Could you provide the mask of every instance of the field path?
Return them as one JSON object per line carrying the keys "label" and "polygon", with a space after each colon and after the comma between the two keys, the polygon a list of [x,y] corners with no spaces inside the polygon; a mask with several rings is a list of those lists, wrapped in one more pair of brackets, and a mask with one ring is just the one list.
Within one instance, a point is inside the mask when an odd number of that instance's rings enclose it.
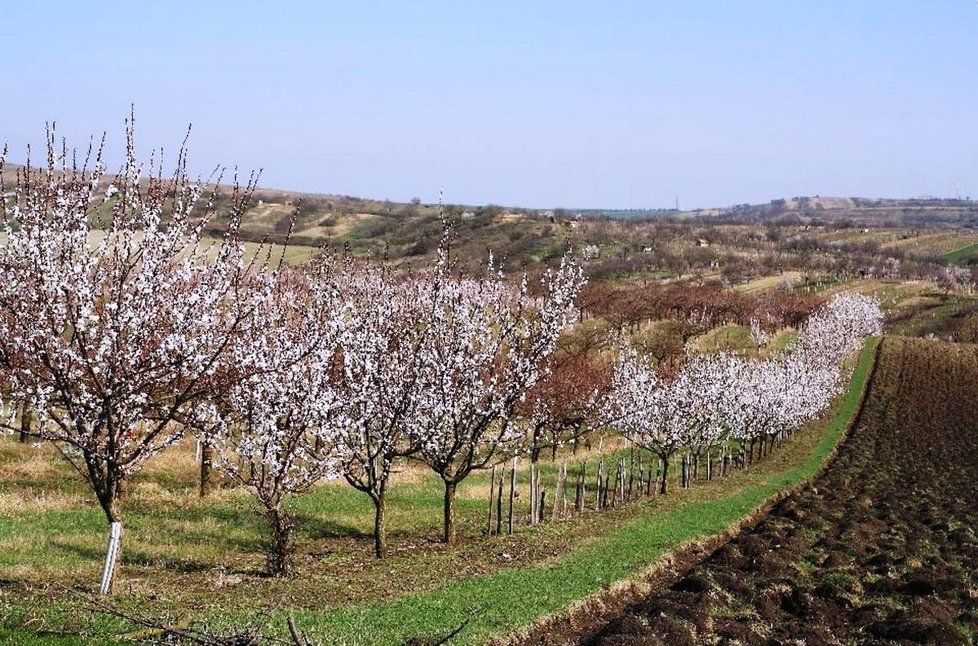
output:
{"label": "field path", "polygon": [[746,530],[662,591],[654,593],[606,624],[589,643],[606,644],[783,643],[798,640],[808,644],[920,642],[949,644],[974,642],[978,636],[978,369],[978,347],[900,338],[885,339],[862,413],[831,465],[813,484],[788,497],[754,528]]}

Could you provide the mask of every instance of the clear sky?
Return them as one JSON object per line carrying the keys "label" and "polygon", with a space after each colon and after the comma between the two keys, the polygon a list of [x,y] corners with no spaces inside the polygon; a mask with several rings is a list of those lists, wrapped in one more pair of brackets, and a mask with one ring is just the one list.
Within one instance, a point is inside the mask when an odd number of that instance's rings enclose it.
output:
{"label": "clear sky", "polygon": [[42,141],[43,123],[53,118],[71,139],[106,130],[117,161],[128,104],[136,103],[139,145],[172,147],[192,121],[191,162],[201,172],[218,163],[264,168],[263,186],[405,200],[415,196],[431,202],[442,185],[449,202],[555,207],[668,207],[679,196],[684,209],[802,195],[920,196],[978,195],[978,4],[973,0],[838,0],[428,1],[412,0],[328,2],[168,1],[90,2],[50,0],[43,2],[5,2],[0,17],[0,46],[6,71],[0,95],[0,139],[11,143],[11,161],[21,161],[27,141]]}

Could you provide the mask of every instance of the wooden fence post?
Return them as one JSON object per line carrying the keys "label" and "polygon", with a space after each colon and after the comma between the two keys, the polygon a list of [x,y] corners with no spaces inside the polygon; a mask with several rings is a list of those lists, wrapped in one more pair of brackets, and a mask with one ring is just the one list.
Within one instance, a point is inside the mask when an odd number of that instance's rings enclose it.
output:
{"label": "wooden fence post", "polygon": [[498,482],[498,491],[496,505],[496,536],[501,535],[502,527],[503,498],[504,484],[504,475],[501,471]]}
{"label": "wooden fence post", "polygon": [[534,476],[535,470],[535,466],[532,461],[529,466],[529,501],[530,505],[529,514],[529,524],[531,525],[535,524],[536,515],[535,514],[536,505],[535,498],[535,480]]}
{"label": "wooden fence post", "polygon": [[514,503],[516,483],[516,467],[515,469],[516,462],[514,458],[514,466],[511,471],[509,499],[508,534],[512,536],[514,528]]}

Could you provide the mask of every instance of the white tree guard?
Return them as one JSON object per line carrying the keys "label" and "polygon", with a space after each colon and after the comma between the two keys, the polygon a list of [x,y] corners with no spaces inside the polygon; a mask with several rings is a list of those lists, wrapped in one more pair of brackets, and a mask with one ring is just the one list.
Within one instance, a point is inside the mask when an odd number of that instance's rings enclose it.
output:
{"label": "white tree guard", "polygon": [[110,525],[110,532],[103,574],[100,590],[100,594],[104,596],[108,594],[112,586],[116,565],[121,543],[121,538],[123,526],[121,522],[112,522]]}

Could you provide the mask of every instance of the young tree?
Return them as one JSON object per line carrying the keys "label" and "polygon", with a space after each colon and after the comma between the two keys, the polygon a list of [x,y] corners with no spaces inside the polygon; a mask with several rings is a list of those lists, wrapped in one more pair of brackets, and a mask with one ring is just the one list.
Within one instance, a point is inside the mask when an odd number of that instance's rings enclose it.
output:
{"label": "young tree", "polygon": [[702,454],[719,446],[726,440],[739,412],[740,394],[739,388],[743,373],[745,362],[728,353],[717,353],[703,356],[691,356],[669,387],[672,399],[678,403],[682,412],[676,416],[676,422],[683,445],[688,448],[697,465]]}
{"label": "young tree", "polygon": [[217,422],[208,438],[216,451],[218,467],[253,492],[268,521],[271,539],[267,551],[268,572],[275,576],[292,572],[292,532],[294,521],[286,506],[288,498],[305,491],[324,478],[338,475],[341,430],[346,424],[347,402],[339,386],[338,352],[346,323],[338,293],[329,280],[310,280],[295,270],[281,269],[273,274],[251,278],[259,300],[247,329],[235,337],[221,364],[231,388],[215,400]]}
{"label": "young tree", "polygon": [[523,440],[520,427],[512,423],[516,409],[542,375],[542,363],[553,351],[559,335],[569,322],[570,308],[584,280],[580,269],[566,256],[557,270],[550,270],[541,278],[544,294],[541,298],[530,297],[525,277],[515,289],[494,267],[491,258],[485,275],[479,279],[452,278],[446,244],[442,244],[440,266],[430,277],[431,316],[426,323],[430,330],[421,346],[423,370],[419,385],[423,390],[422,414],[410,430],[421,459],[444,481],[444,541],[451,544],[455,537],[455,501],[457,487],[473,470],[487,466],[500,450]]}
{"label": "young tree", "polygon": [[615,367],[612,387],[605,409],[605,422],[618,429],[625,438],[637,446],[653,453],[660,459],[663,469],[660,493],[667,493],[667,478],[672,456],[684,446],[683,423],[681,417],[684,413],[683,407],[687,402],[674,398],[668,382],[663,379],[650,361],[640,357],[634,349],[626,348],[620,352]]}
{"label": "young tree", "polygon": [[341,286],[344,300],[349,304],[349,334],[342,345],[344,387],[347,404],[347,424],[342,430],[341,473],[350,485],[369,496],[375,507],[374,530],[374,550],[377,558],[383,558],[387,550],[386,525],[387,497],[392,470],[397,460],[414,452],[407,432],[419,416],[423,392],[419,383],[423,358],[420,348],[428,332],[425,322],[430,316],[430,300],[424,283],[412,278],[397,280],[389,268],[350,265]]}
{"label": "young tree", "polygon": [[835,296],[813,314],[802,327],[797,341],[780,354],[764,361],[748,362],[740,375],[736,389],[738,400],[732,431],[733,436],[748,446],[749,454],[753,455],[755,444],[789,432],[821,414],[830,404],[833,397],[841,391],[843,382],[841,368],[845,359],[858,349],[866,337],[881,332],[882,312],[875,300],[856,293],[847,292]]}
{"label": "young tree", "polygon": [[106,191],[101,146],[90,152],[81,168],[69,161],[65,145],[58,153],[53,131],[49,131],[47,167],[40,171],[29,166],[18,172],[14,203],[1,206],[6,237],[0,246],[0,360],[8,372],[13,399],[24,402],[35,413],[31,434],[54,443],[90,486],[111,527],[110,551],[102,588],[104,594],[112,591],[123,518],[118,500],[122,483],[151,457],[181,438],[187,421],[195,417],[211,392],[216,363],[248,316],[235,301],[235,290],[244,271],[237,227],[252,184],[233,196],[224,241],[206,241],[202,233],[212,214],[209,209],[195,209],[202,187],[187,177],[182,150],[172,179],[161,179],[161,172],[142,181],[133,145],[131,120],[127,122],[125,164]]}

